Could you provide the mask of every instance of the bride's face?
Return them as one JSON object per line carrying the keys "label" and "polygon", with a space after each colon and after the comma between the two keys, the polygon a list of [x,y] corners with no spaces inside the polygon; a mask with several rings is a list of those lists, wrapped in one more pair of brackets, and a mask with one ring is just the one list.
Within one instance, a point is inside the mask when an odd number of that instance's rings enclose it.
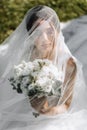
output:
{"label": "bride's face", "polygon": [[43,26],[41,27],[39,35],[35,42],[35,45],[38,51],[46,51],[44,52],[48,51],[51,51],[53,47],[54,42],[55,34],[53,27],[48,23],[46,23],[40,26]]}

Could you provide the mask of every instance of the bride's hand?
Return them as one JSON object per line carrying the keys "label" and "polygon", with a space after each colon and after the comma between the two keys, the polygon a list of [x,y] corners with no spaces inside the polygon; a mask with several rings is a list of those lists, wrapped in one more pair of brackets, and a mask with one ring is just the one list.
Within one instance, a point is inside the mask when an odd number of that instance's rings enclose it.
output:
{"label": "bride's hand", "polygon": [[49,108],[46,110],[47,109],[42,109],[40,112],[41,114],[53,116],[54,115],[61,114],[67,111],[68,108],[67,105],[63,104],[63,105],[56,106]]}
{"label": "bride's hand", "polygon": [[42,98],[35,97],[31,100],[30,101],[32,107],[40,113],[46,115],[53,115],[60,114],[67,111],[68,108],[67,107],[65,104],[57,106],[49,107],[48,102],[45,96],[41,97]]}
{"label": "bride's hand", "polygon": [[48,107],[47,98],[44,96],[39,98],[37,97],[36,97],[32,98],[34,97],[30,98],[30,100],[31,106],[40,113],[42,113],[40,112],[44,109],[47,109]]}

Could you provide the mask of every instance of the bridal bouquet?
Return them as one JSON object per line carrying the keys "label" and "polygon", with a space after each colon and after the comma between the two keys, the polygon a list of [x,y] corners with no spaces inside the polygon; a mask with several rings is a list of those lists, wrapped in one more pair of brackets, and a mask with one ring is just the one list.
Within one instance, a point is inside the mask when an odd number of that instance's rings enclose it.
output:
{"label": "bridal bouquet", "polygon": [[59,99],[61,95],[62,85],[62,81],[58,79],[59,75],[58,71],[56,66],[52,64],[52,62],[46,59],[42,60],[41,59],[37,59],[32,62],[28,62],[27,64],[24,60],[21,64],[17,65],[19,66],[14,66],[14,73],[13,77],[10,78],[10,82],[13,87],[13,89],[14,89],[19,93],[23,93],[28,96],[31,97],[35,96],[35,95],[39,98],[44,96],[48,97],[46,96],[51,96],[53,95],[58,97]]}

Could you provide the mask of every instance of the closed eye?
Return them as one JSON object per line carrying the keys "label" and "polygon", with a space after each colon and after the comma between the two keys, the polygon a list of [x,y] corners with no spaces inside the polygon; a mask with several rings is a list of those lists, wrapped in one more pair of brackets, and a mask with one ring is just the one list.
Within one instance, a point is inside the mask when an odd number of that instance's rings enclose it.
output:
{"label": "closed eye", "polygon": [[52,28],[48,28],[46,31],[47,34],[53,35],[53,29]]}

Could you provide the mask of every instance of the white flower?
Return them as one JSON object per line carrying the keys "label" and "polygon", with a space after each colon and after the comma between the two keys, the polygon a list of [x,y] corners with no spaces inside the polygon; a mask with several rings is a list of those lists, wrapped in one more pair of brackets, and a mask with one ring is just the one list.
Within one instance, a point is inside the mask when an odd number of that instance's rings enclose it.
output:
{"label": "white flower", "polygon": [[14,68],[15,77],[16,75],[17,77],[21,76],[22,72],[22,69],[20,67],[16,66]]}
{"label": "white flower", "polygon": [[26,66],[26,69],[32,70],[33,72],[34,66],[32,62],[28,62]]}
{"label": "white flower", "polygon": [[[56,81],[60,80],[61,74],[58,70],[56,66],[52,64],[52,62],[47,59],[41,60],[43,59],[36,59],[35,61],[26,63],[27,62],[23,61],[18,66],[14,66],[14,75],[15,83],[14,83],[17,89],[17,86],[18,88],[17,84],[20,83],[20,87],[24,93],[28,94],[28,92],[32,89],[37,89],[38,93],[37,94],[38,96],[52,92],[54,94],[56,94],[58,90],[58,87],[60,87],[60,83],[56,88]],[[58,93],[60,94],[60,90]]]}
{"label": "white flower", "polygon": [[28,86],[28,90],[34,89],[34,88],[36,84],[32,83]]}
{"label": "white flower", "polygon": [[38,86],[42,86],[42,87],[46,85],[47,79],[48,78],[39,78],[36,82],[37,87]]}
{"label": "white flower", "polygon": [[42,91],[46,92],[50,92],[52,88],[52,86],[51,82],[48,77],[43,77],[45,78],[40,78],[36,81],[36,85],[41,87],[39,87]]}

